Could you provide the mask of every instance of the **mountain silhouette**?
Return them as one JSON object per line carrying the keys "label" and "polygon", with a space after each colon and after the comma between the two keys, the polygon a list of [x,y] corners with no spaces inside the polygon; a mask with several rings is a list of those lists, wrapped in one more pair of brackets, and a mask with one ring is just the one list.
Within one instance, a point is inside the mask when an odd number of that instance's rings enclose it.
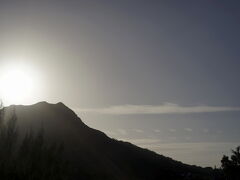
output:
{"label": "mountain silhouette", "polygon": [[45,102],[41,102],[34,105],[27,106],[17,105],[13,105],[5,108],[6,119],[10,116],[13,111],[15,111],[17,118],[19,134],[23,136],[30,128],[33,132],[37,132],[43,128],[46,140],[51,141],[63,142],[65,148],[64,155],[67,159],[71,167],[71,179],[85,179],[124,180],[146,180],[173,179],[177,180],[186,179],[212,179],[212,168],[203,168],[196,166],[188,165],[156,153],[152,151],[138,147],[130,143],[116,140],[107,136],[107,135],[100,131],[89,127],[83,123],[81,119],[70,109],[62,103],[52,104]]}

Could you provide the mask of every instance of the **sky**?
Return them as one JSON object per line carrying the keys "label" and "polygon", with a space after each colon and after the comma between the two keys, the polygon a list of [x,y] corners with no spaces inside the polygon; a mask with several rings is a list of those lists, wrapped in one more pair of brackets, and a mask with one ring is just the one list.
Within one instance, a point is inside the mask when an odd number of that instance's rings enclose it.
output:
{"label": "sky", "polygon": [[204,166],[219,166],[222,155],[227,153],[240,144],[239,120],[240,116],[240,85],[239,81],[240,73],[239,69],[240,65],[240,3],[236,1],[203,0],[199,1],[175,0],[158,1],[136,0],[129,1],[125,0],[88,0],[10,1],[0,0],[0,72],[1,76],[13,67],[20,69],[24,66],[35,87],[34,91],[17,103],[22,104],[33,104],[39,101],[47,101],[51,103],[63,102],[75,111],[87,125],[103,131],[111,137],[128,141],[143,147],[184,162]]}

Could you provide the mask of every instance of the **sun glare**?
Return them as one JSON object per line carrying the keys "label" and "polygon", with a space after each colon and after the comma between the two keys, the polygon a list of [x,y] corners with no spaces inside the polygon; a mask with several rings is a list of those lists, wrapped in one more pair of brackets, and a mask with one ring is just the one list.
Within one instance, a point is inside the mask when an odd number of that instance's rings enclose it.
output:
{"label": "sun glare", "polygon": [[12,65],[8,67],[3,69],[1,73],[0,80],[0,97],[3,102],[5,105],[16,104],[23,104],[29,101],[29,99],[33,98],[34,94],[34,90],[35,91],[37,87],[36,77],[35,77],[33,72],[28,68],[24,66],[16,65]]}

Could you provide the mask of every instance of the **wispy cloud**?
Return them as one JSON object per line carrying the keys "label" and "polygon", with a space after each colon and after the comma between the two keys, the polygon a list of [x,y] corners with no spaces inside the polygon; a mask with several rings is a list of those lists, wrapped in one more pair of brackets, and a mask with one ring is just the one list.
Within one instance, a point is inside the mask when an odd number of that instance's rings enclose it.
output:
{"label": "wispy cloud", "polygon": [[124,129],[118,129],[117,131],[122,135],[127,135],[128,134],[126,130]]}
{"label": "wispy cloud", "polygon": [[[120,140],[127,141],[128,141],[141,147],[149,149],[154,151],[165,156],[167,156],[189,164],[195,164],[203,166],[212,166],[216,165],[219,166],[220,164],[220,159],[222,158],[223,154],[228,154],[232,148],[239,146],[239,142],[187,142],[181,143],[183,142],[175,142],[173,143],[158,139],[152,138],[146,138],[144,139],[122,139]],[[192,137],[186,137],[185,140],[190,141]],[[190,157],[189,154],[193,154]]]}
{"label": "wispy cloud", "polygon": [[113,131],[105,130],[104,129],[104,133],[105,133],[109,136],[115,136],[119,134]]}
{"label": "wispy cloud", "polygon": [[160,133],[161,131],[158,129],[157,129],[152,130],[156,133]]}
{"label": "wispy cloud", "polygon": [[217,112],[236,111],[240,111],[240,107],[236,107],[218,106],[210,106],[206,105],[194,106],[181,106],[177,104],[169,103],[165,103],[162,105],[155,106],[151,105],[125,105],[113,106],[101,108],[79,108],[75,109],[75,111],[80,112],[104,114],[117,115],[139,114],[177,114],[196,113],[202,113]]}
{"label": "wispy cloud", "polygon": [[159,139],[149,138],[145,138],[133,139],[129,138],[131,139],[119,139],[121,140],[130,142],[134,144],[143,146],[147,146],[151,144],[154,146],[154,145],[159,143],[162,141]]}
{"label": "wispy cloud", "polygon": [[145,132],[141,129],[133,129],[133,131],[138,133],[142,133]]}
{"label": "wispy cloud", "polygon": [[190,128],[184,128],[185,131],[191,132],[194,131]]}

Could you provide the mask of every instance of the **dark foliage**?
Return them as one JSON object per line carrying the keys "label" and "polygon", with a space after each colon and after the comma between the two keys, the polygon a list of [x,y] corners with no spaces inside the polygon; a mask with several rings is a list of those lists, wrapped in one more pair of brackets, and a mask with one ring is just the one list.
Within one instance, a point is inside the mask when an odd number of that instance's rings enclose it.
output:
{"label": "dark foliage", "polygon": [[53,144],[48,145],[45,141],[44,136],[43,130],[36,135],[31,131],[25,135],[21,141],[18,135],[18,130],[16,126],[17,122],[17,118],[14,112],[10,119],[5,122],[3,116],[4,112],[1,108],[0,113],[0,179],[7,180],[56,180],[67,179],[67,163],[63,160],[62,156],[63,150],[63,145]]}
{"label": "dark foliage", "polygon": [[225,174],[226,179],[233,180],[239,180],[240,178],[240,146],[239,146],[234,150],[232,150],[232,154],[230,158],[228,156],[224,155],[221,161],[222,165],[222,168]]}

